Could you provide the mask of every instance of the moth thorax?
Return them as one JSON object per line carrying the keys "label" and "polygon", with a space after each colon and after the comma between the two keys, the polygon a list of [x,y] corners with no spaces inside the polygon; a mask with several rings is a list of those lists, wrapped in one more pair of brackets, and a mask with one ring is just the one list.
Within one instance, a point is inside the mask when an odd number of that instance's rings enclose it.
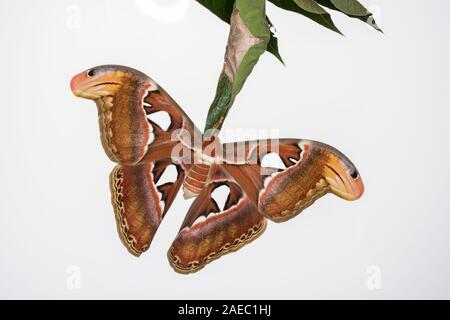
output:
{"label": "moth thorax", "polygon": [[215,137],[211,137],[211,140],[205,141],[205,139],[202,143],[202,148],[199,152],[199,159],[200,163],[207,165],[211,165],[216,162],[218,155],[221,155],[222,150],[222,146],[219,140]]}

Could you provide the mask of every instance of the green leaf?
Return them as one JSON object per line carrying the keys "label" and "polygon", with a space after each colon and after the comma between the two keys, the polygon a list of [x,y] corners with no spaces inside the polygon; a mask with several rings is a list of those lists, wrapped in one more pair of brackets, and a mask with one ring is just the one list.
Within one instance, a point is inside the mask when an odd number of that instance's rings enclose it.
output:
{"label": "green leaf", "polygon": [[308,12],[315,14],[327,14],[327,12],[313,0],[293,0],[299,7]]}
{"label": "green leaf", "polygon": [[[213,13],[222,20],[229,24],[235,0],[196,0],[198,2]],[[273,32],[270,32],[270,38],[269,43],[267,49],[267,51],[274,55],[280,62],[284,64],[283,60],[278,50],[278,40],[275,36]],[[269,20],[268,21],[270,26],[272,26]]]}
{"label": "green leaf", "polygon": [[236,0],[235,5],[230,21],[231,25],[225,58],[224,68],[220,76],[215,98],[210,107],[206,123],[205,130],[214,129],[220,129],[236,97],[241,90],[244,84],[260,57],[267,49],[271,34],[265,12],[265,0]]}
{"label": "green leaf", "polygon": [[267,51],[274,55],[283,65],[285,65],[284,61],[281,56],[279,52],[278,45],[278,39],[271,31],[271,36],[269,41],[267,45]]}
{"label": "green leaf", "polygon": [[218,129],[223,122],[226,116],[227,111],[231,106],[232,102],[232,83],[226,74],[222,72],[219,79],[216,91],[215,97],[209,109],[205,126],[205,131],[215,128]]}
{"label": "green leaf", "polygon": [[198,2],[209,10],[217,16],[222,20],[228,23],[230,22],[231,13],[232,13],[235,0],[197,0],[197,3]]}
{"label": "green leaf", "polygon": [[236,0],[235,4],[240,16],[250,31],[255,37],[262,38],[268,41],[270,36],[268,25],[265,12],[265,0],[254,0],[250,1],[246,0]]}
{"label": "green leaf", "polygon": [[[246,39],[239,44],[239,54],[243,49],[245,50],[249,42],[258,42],[248,48],[242,60],[238,64],[234,75],[233,88],[233,96],[235,96],[239,93],[248,77],[262,54],[266,51],[268,43],[270,39],[270,32],[265,13],[265,0],[254,0],[250,1],[246,0],[236,0],[235,5],[238,15],[250,32],[252,34]],[[238,51],[233,57],[232,61],[238,61],[237,55]],[[254,37],[258,39],[251,40],[250,37]]]}
{"label": "green leaf", "polygon": [[275,29],[270,19],[266,16],[266,18],[270,31],[270,39],[267,45],[267,51],[274,55],[284,66],[285,64],[279,52],[278,45],[278,38],[277,38],[272,30],[272,29],[275,30]]}
{"label": "green leaf", "polygon": [[267,47],[267,42],[256,45],[249,49],[249,50],[244,57],[236,73],[234,82],[233,83],[233,96],[235,97],[241,90],[246,80],[253,70],[254,66],[256,65],[258,61],[260,56],[266,51]]}
{"label": "green leaf", "polygon": [[343,13],[352,18],[355,18],[364,22],[368,24],[378,31],[383,32],[379,27],[373,17],[373,14],[368,11],[363,5],[356,0],[316,0],[316,2],[330,9],[342,12]]}
{"label": "green leaf", "polygon": [[[306,1],[304,1],[300,4],[301,1],[297,0],[268,0],[275,5],[283,9],[301,14],[306,17],[318,23],[323,26],[340,34],[343,34],[339,30],[335,25],[330,15],[323,9],[324,13],[318,14],[320,13],[314,13],[303,9],[300,5],[306,7]],[[310,11],[313,10],[312,7],[308,7]]]}
{"label": "green leaf", "polygon": [[365,7],[356,0],[330,0],[333,5],[339,10],[342,12],[352,16],[366,16],[370,13],[369,12]]}
{"label": "green leaf", "polygon": [[[272,24],[265,13],[266,0],[196,0],[201,4],[227,23],[231,23],[230,33],[225,58],[224,68],[220,76],[215,97],[209,109],[205,130],[212,129],[220,129],[234,101],[262,54],[266,51],[270,52],[284,64],[278,49],[278,41],[271,29]],[[352,18],[356,18],[369,23],[379,30],[374,21],[371,13],[355,0],[268,0],[275,5],[283,9],[301,14],[329,29],[341,34],[335,25],[330,15],[323,7],[342,12]]]}

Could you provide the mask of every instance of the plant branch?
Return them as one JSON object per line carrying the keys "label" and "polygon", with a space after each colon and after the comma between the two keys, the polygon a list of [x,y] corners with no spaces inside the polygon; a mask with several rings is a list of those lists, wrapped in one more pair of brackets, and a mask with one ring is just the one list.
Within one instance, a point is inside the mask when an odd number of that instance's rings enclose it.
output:
{"label": "plant branch", "polygon": [[224,64],[218,83],[215,97],[209,109],[205,127],[205,131],[212,129],[220,130],[227,115],[243,85],[261,56],[266,51],[270,38],[270,32],[268,23],[265,12],[265,0],[255,0],[250,2],[245,0],[236,0],[233,9],[230,19],[230,31],[225,55]]}

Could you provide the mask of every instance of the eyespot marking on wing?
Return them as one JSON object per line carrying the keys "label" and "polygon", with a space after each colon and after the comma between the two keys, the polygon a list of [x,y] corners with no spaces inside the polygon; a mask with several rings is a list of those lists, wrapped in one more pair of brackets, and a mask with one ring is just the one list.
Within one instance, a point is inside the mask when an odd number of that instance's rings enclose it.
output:
{"label": "eyespot marking on wing", "polygon": [[144,108],[148,109],[146,108],[152,108],[153,106],[149,103],[145,101],[143,101],[143,104]]}
{"label": "eyespot marking on wing", "polygon": [[192,227],[201,223],[205,222],[207,218],[206,216],[199,216],[194,222],[191,227]]}
{"label": "eyespot marking on wing", "polygon": [[165,206],[165,201],[160,201],[159,204],[160,207],[162,212],[164,212]]}
{"label": "eyespot marking on wing", "polygon": [[230,190],[229,186],[225,185],[220,185],[211,192],[210,196],[212,201],[214,201],[214,204],[210,212],[207,213],[207,215],[202,215],[197,218],[194,222],[191,227],[205,222],[213,218],[218,216],[228,209],[227,206],[229,201],[230,195]]}
{"label": "eyespot marking on wing", "polygon": [[230,188],[226,185],[220,185],[212,191],[211,196],[212,199],[214,200],[221,211],[225,210],[225,207],[227,199],[230,193]]}
{"label": "eyespot marking on wing", "polygon": [[286,167],[281,158],[279,154],[272,152],[264,155],[261,160],[261,166],[265,168],[276,168],[282,170],[286,169]]}
{"label": "eyespot marking on wing", "polygon": [[272,180],[274,178],[281,173],[278,171],[276,171],[266,177],[264,180],[263,185],[264,185],[264,189],[261,190],[260,193],[266,188],[267,188],[269,184]]}
{"label": "eyespot marking on wing", "polygon": [[301,160],[298,160],[294,158],[290,157],[289,160],[290,161],[295,165],[296,164]]}
{"label": "eyespot marking on wing", "polygon": [[169,164],[164,170],[160,176],[156,181],[157,187],[161,186],[167,183],[172,183],[176,181],[178,176],[178,172],[176,166],[173,164]]}
{"label": "eyespot marking on wing", "polygon": [[172,123],[172,121],[170,115],[165,111],[158,111],[158,112],[147,114],[147,119],[156,124],[164,131],[166,131],[171,127]]}

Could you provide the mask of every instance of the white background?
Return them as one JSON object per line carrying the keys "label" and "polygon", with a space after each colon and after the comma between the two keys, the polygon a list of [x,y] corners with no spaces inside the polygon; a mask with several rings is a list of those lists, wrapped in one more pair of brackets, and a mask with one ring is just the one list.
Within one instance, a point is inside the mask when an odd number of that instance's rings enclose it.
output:
{"label": "white background", "polygon": [[[138,259],[128,253],[117,237],[108,185],[108,175],[113,166],[101,149],[95,104],[90,101],[75,98],[68,89],[72,75],[93,66],[110,63],[127,65],[145,72],[161,84],[179,103],[199,127],[203,127],[207,109],[213,97],[222,62],[229,27],[192,0],[184,13],[183,7],[180,17],[160,15],[157,20],[135,1],[7,1],[0,1],[0,86],[1,90],[0,151],[0,298],[275,298],[450,298],[449,250],[450,202],[449,56],[450,24],[448,18],[450,5],[447,1],[363,0],[377,12],[385,35],[375,32],[361,22],[335,14],[335,20],[347,37],[342,37],[302,17],[268,5],[268,13],[277,29],[286,69],[268,53],[262,57],[225,122],[225,129],[251,130],[243,138],[252,138],[251,129],[260,129],[285,137],[309,138],[329,143],[344,152],[359,168],[367,188],[363,199],[352,203],[330,196],[323,198],[297,218],[283,224],[270,223],[265,234],[252,244],[211,264],[199,273],[187,276],[174,273],[166,260],[166,253],[190,205],[179,196],[160,227],[149,251]],[[166,1],[147,0],[163,8]],[[80,288],[71,280],[80,276]]]}

